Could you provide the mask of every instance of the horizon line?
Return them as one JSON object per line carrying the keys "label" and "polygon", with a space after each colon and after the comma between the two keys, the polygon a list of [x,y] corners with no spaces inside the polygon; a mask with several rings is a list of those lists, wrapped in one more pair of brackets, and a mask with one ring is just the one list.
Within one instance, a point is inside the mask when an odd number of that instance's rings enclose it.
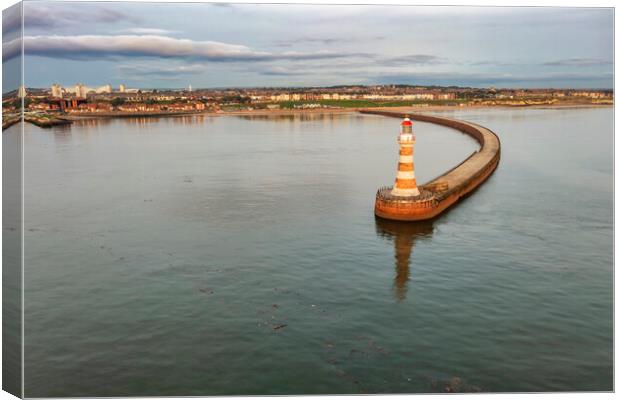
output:
{"label": "horizon line", "polygon": [[[489,90],[493,89],[498,90],[614,90],[613,86],[611,87],[585,87],[581,88],[575,87],[544,86],[534,87],[520,87],[516,86],[512,87],[504,86],[500,87],[494,86],[466,86],[452,85],[420,84],[392,83],[390,84],[337,84],[333,85],[281,86],[218,86],[192,87],[192,91],[207,90],[240,89],[328,89],[358,87],[385,87],[394,86],[451,89],[485,89]],[[127,89],[148,90],[188,90],[188,87],[151,87],[143,86],[141,87],[132,87]],[[54,82],[45,87],[31,86],[24,85],[26,89],[48,89],[53,85],[58,83]],[[59,84],[62,87],[68,87],[75,86],[78,82],[69,85]],[[103,86],[108,85],[108,83],[100,85],[96,84],[92,86]],[[19,89],[15,88],[3,93]]]}

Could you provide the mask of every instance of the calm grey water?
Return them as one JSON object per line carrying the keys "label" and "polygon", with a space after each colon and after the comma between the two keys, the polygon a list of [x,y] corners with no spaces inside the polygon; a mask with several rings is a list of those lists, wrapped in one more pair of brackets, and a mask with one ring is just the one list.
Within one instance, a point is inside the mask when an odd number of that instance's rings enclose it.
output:
{"label": "calm grey water", "polygon": [[[613,109],[557,110],[472,110],[446,114],[484,125],[500,134],[503,156],[496,174],[469,198],[432,223],[403,225],[376,221],[373,212],[375,189],[394,182],[397,158],[398,119],[353,114],[274,118],[210,117],[104,120],[47,130],[25,125],[25,364],[26,396],[87,396],[432,392],[448,390],[519,391],[612,390],[612,207]],[[447,128],[417,122],[416,175],[423,183],[458,163],[478,147],[472,139]]]}

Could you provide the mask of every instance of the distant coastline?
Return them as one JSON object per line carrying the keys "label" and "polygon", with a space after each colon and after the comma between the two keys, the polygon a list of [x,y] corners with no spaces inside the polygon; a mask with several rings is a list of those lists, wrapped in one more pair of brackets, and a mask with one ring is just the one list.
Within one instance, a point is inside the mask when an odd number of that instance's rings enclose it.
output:
{"label": "distant coastline", "polygon": [[[404,110],[417,113],[424,112],[451,111],[469,109],[516,109],[520,108],[541,109],[572,109],[613,107],[614,104],[573,103],[568,102],[561,104],[504,105],[506,104],[492,105],[485,104],[477,105],[437,105],[398,107],[330,108],[296,109],[260,109],[227,111],[223,110],[217,111],[185,111],[165,112],[161,111],[155,112],[107,112],[103,113],[89,112],[70,114],[53,114],[41,116],[25,114],[24,121],[43,128],[70,124],[76,121],[98,119],[135,118],[161,118],[191,116],[261,116],[296,115],[345,113],[358,112],[362,110],[385,111],[392,111],[396,112]],[[20,114],[3,117],[3,130],[21,121]]]}
{"label": "distant coastline", "polygon": [[286,115],[309,114],[324,114],[357,112],[361,110],[376,110],[395,111],[406,110],[420,112],[448,111],[466,109],[515,109],[519,108],[550,109],[591,108],[613,107],[613,104],[601,104],[565,103],[560,105],[556,104],[540,104],[512,106],[504,105],[465,105],[461,106],[443,105],[419,106],[393,107],[328,108],[298,109],[264,109],[225,111],[227,110],[216,111],[161,112],[111,113],[92,113],[70,114],[65,116],[66,119],[74,121],[87,119],[100,118],[120,118],[143,117],[171,117],[201,115],[205,116],[248,115]]}

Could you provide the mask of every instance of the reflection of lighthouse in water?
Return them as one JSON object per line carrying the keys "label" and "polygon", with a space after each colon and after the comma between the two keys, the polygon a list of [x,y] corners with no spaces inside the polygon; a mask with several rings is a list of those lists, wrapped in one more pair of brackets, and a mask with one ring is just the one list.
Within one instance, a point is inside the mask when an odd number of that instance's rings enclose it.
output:
{"label": "reflection of lighthouse in water", "polygon": [[410,276],[410,263],[411,257],[415,243],[418,240],[430,237],[433,231],[433,226],[431,221],[423,221],[412,223],[406,223],[376,218],[376,229],[379,236],[386,238],[394,242],[395,262],[396,274],[394,280],[395,295],[398,302],[402,301],[406,298],[407,286]]}

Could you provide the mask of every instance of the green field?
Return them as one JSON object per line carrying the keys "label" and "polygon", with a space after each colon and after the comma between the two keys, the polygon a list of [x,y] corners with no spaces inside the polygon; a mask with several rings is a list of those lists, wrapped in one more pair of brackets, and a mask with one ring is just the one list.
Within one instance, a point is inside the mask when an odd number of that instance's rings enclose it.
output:
{"label": "green field", "polygon": [[292,108],[306,104],[320,104],[326,106],[345,108],[385,107],[400,107],[423,104],[434,105],[458,104],[466,100],[409,100],[387,101],[377,101],[371,100],[357,99],[355,100],[318,100],[296,101],[286,101],[278,103],[281,108]]}

